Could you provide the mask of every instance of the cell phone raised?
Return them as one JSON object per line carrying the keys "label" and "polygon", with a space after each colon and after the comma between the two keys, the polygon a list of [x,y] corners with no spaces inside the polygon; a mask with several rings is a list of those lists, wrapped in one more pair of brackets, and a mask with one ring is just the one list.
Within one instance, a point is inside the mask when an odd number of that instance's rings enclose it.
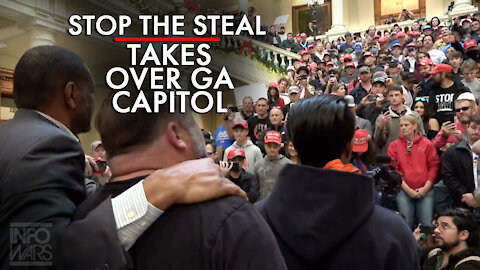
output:
{"label": "cell phone raised", "polygon": [[93,168],[93,172],[97,172],[101,173],[105,172],[107,166],[107,162],[103,160],[97,160],[96,162],[97,166],[99,169],[98,171]]}
{"label": "cell phone raised", "polygon": [[227,108],[230,109],[231,112],[238,112],[239,111],[237,106],[232,106]]}
{"label": "cell phone raised", "polygon": [[420,225],[420,232],[426,234],[424,235],[429,235],[433,234],[433,230],[432,226]]}

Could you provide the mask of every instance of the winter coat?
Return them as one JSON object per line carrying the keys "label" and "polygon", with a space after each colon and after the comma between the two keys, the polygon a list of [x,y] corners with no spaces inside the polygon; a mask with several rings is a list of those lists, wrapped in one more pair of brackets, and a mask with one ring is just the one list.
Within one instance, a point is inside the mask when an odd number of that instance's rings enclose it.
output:
{"label": "winter coat", "polygon": [[449,188],[452,194],[454,206],[459,206],[468,207],[461,202],[462,196],[465,193],[473,193],[475,188],[473,169],[473,159],[471,150],[466,139],[452,146],[442,155],[442,167],[441,171],[445,185]]}
{"label": "winter coat", "polygon": [[275,186],[269,197],[255,205],[272,229],[274,233],[289,270],[332,269],[381,270],[416,270],[420,269],[419,260],[419,248],[407,224],[393,211],[374,205],[374,191],[373,182],[371,178],[359,174],[300,165],[289,164],[284,167],[280,173]]}
{"label": "winter coat", "polygon": [[415,189],[423,187],[428,180],[434,184],[439,170],[439,165],[440,161],[435,148],[432,142],[420,135],[414,140],[409,152],[407,152],[407,140],[400,134],[398,139],[390,144],[388,150],[388,154],[394,162],[395,168],[403,177],[403,179],[410,188]]}
{"label": "winter coat", "polygon": [[236,140],[231,146],[226,149],[224,154],[223,161],[228,161],[227,157],[230,150],[237,149],[241,149],[245,151],[245,162],[243,168],[244,169],[248,172],[252,174],[255,174],[255,163],[260,160],[262,159],[262,154],[260,148],[252,143],[253,142],[249,140],[244,146],[239,146]]}

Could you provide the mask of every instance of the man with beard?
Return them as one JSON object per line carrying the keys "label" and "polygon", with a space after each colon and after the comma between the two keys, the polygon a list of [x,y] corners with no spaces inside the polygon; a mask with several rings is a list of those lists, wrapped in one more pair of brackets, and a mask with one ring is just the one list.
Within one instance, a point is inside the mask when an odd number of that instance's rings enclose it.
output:
{"label": "man with beard", "polygon": [[[266,223],[250,203],[240,198],[231,196],[202,203],[187,205],[176,205],[172,207],[146,231],[128,251],[132,259],[135,269],[228,269],[285,269],[284,261],[273,236]],[[132,114],[119,114],[112,108],[113,92],[103,103],[96,120],[96,125],[107,153],[114,176],[101,192],[81,206],[76,213],[76,218],[81,219],[88,213],[89,209],[110,196],[116,196],[126,189],[139,183],[157,168],[168,168],[184,161],[196,159],[205,155],[205,149],[202,134],[189,109],[184,113],[169,114],[170,106],[178,107],[181,99],[176,97],[175,104],[170,105],[164,104],[155,115],[142,110]],[[139,92],[132,89],[129,99],[119,99],[119,105],[123,108],[133,106]],[[152,100],[155,91],[144,91],[147,99]],[[201,169],[194,173],[203,174]]]}
{"label": "man with beard", "polygon": [[454,122],[454,102],[461,93],[466,92],[471,92],[464,85],[456,82],[453,75],[451,66],[446,64],[437,64],[433,70],[427,73],[433,75],[431,79],[439,85],[431,90],[429,98],[429,109],[430,115],[434,117],[438,121],[440,126],[447,121]]}
{"label": "man with beard", "polygon": [[449,209],[439,215],[435,223],[435,242],[438,248],[434,249],[428,254],[428,258],[423,267],[424,270],[437,270],[441,269],[448,270],[467,270],[480,269],[480,257],[476,256],[475,248],[477,248],[479,239],[478,229],[477,225],[472,218],[471,213],[465,209]]}
{"label": "man with beard", "polygon": [[442,170],[443,180],[446,186],[450,189],[453,201],[453,206],[458,207],[467,207],[475,204],[474,191],[478,186],[478,156],[472,151],[472,147],[480,138],[480,115],[474,115],[470,117],[470,121],[467,127],[467,138],[452,146],[442,155]]}
{"label": "man with beard", "polygon": [[432,75],[428,73],[432,70],[433,65],[434,65],[432,60],[429,58],[427,58],[420,61],[419,66],[419,70],[422,77],[422,79],[419,83],[418,85],[420,88],[420,90],[416,97],[429,97],[431,91],[435,83],[433,80],[431,80]]}

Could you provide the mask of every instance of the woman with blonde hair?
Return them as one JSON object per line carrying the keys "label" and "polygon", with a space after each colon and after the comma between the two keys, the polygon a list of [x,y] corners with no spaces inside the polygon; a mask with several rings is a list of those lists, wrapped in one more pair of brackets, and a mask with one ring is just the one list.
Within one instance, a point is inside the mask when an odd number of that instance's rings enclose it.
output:
{"label": "woman with blonde hair", "polygon": [[439,168],[439,159],[435,148],[432,142],[422,136],[419,131],[416,120],[413,114],[409,113],[404,115],[400,118],[400,131],[399,138],[390,144],[388,150],[388,155],[391,157],[396,169],[402,176],[402,191],[397,195],[396,200],[399,212],[405,216],[407,222],[412,229],[419,223],[426,225],[431,223],[433,214],[434,198],[432,189],[436,179]]}

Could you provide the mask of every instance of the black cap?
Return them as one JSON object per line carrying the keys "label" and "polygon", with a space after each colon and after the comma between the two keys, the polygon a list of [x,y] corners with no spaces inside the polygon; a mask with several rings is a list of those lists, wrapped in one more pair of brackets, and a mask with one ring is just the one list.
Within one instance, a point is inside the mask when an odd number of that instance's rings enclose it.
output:
{"label": "black cap", "polygon": [[305,66],[300,66],[297,70],[297,74],[299,74],[301,70],[303,70],[307,72],[308,75],[309,73],[309,69]]}

